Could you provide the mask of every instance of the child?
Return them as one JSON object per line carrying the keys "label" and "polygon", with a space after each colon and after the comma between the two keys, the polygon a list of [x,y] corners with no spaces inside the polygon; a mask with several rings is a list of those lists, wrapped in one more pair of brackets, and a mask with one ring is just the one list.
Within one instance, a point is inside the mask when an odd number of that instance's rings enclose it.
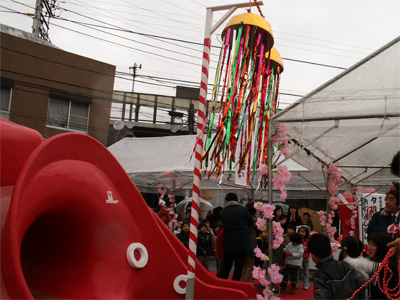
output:
{"label": "child", "polygon": [[[268,255],[268,230],[264,230],[256,240],[258,248],[262,251],[261,252]],[[264,262],[260,258],[256,257],[254,266],[263,268]]]}
{"label": "child", "polygon": [[214,253],[214,257],[216,262],[216,268],[218,271],[219,263],[219,258],[217,248],[217,237],[219,232],[221,228],[221,226],[220,222],[218,222],[214,225],[213,229],[213,233],[212,240],[213,248],[215,249]]}
{"label": "child", "polygon": [[177,235],[181,232],[183,221],[178,221],[175,228],[174,233],[176,235]]}
{"label": "child", "polygon": [[[314,299],[349,299],[357,289],[364,283],[362,278],[356,270],[348,264],[342,261],[335,261],[332,255],[331,256],[332,251],[329,237],[323,234],[316,233],[311,236],[308,242],[308,248],[312,258],[318,270],[314,275]],[[362,290],[357,293],[354,299],[364,299],[366,291]]]}
{"label": "child", "polygon": [[207,230],[213,237],[214,235],[214,233],[210,225],[210,221],[208,219],[204,219],[202,223],[206,225]]}
{"label": "child", "polygon": [[284,236],[284,244],[286,245],[290,243],[290,239],[292,234],[296,232],[296,228],[295,225],[291,224],[289,224],[287,228],[286,234]]}
{"label": "child", "polygon": [[293,294],[295,293],[299,270],[301,268],[303,259],[304,249],[302,242],[302,238],[300,234],[294,232],[291,236],[291,242],[283,248],[286,253],[287,260],[286,265],[283,269],[283,280],[281,284],[281,292],[285,292],[287,284],[289,278],[291,281],[291,293]]}
{"label": "child", "polygon": [[280,264],[280,266],[284,266],[285,264],[286,259],[286,255],[284,251],[283,250],[284,247],[290,243],[290,239],[292,234],[296,232],[296,228],[293,224],[289,224],[287,228],[287,232],[286,233],[284,236],[284,241],[282,245],[281,245],[283,253],[282,257],[282,261]]}
{"label": "child", "polygon": [[208,231],[207,227],[204,223],[199,226],[199,229],[197,243],[197,258],[204,267],[208,270],[209,268],[209,255],[213,254],[214,248],[212,242],[212,235]]}
{"label": "child", "polygon": [[303,288],[304,290],[308,290],[309,286],[309,261],[310,255],[307,244],[309,239],[309,227],[307,226],[303,226],[298,229],[298,233],[301,235],[302,239],[302,243],[304,247],[303,262],[302,261],[303,279]]}
{"label": "child", "polygon": [[182,242],[185,247],[188,248],[189,246],[189,233],[190,227],[188,223],[182,223],[181,230],[181,232],[176,235],[178,239]]}

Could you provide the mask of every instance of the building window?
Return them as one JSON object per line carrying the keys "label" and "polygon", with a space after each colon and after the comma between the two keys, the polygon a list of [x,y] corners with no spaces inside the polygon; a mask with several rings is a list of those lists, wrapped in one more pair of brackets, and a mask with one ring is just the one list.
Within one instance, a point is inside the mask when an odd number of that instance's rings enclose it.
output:
{"label": "building window", "polygon": [[88,130],[89,114],[90,105],[87,103],[82,103],[77,101],[60,98],[51,96],[49,102],[48,114],[47,119],[47,126],[51,127],[62,128],[66,130],[76,131],[83,132],[87,133]]}
{"label": "building window", "polygon": [[9,119],[10,107],[11,100],[12,88],[9,86],[3,86],[2,84],[1,88],[0,111],[0,117],[1,117],[8,120]]}

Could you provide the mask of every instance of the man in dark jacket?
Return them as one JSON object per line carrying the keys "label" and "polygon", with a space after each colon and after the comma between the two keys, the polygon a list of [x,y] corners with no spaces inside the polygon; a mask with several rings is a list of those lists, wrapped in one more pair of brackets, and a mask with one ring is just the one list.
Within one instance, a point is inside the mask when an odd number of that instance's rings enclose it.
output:
{"label": "man in dark jacket", "polygon": [[240,281],[245,260],[248,252],[252,251],[251,246],[249,227],[253,224],[253,219],[247,207],[245,207],[239,203],[237,195],[233,193],[228,193],[225,198],[226,202],[227,202],[224,208],[220,213],[220,219],[223,224],[223,244],[224,256],[219,277],[222,278],[227,279],[234,260],[235,262],[235,266],[232,278],[233,280]]}
{"label": "man in dark jacket", "polygon": [[[343,261],[336,261],[333,259],[329,236],[321,234],[313,234],[308,241],[308,248],[312,258],[318,269],[313,278],[314,286],[314,299],[349,299],[364,283],[364,282],[360,274],[350,265]],[[363,289],[357,293],[354,299],[364,299],[365,294],[365,290]]]}
{"label": "man in dark jacket", "polygon": [[367,232],[369,234],[373,232],[387,232],[388,225],[394,224],[398,224],[400,221],[400,206],[399,202],[400,194],[400,184],[397,182],[393,182],[393,184],[388,191],[385,199],[385,203],[386,207],[373,215],[368,225]]}

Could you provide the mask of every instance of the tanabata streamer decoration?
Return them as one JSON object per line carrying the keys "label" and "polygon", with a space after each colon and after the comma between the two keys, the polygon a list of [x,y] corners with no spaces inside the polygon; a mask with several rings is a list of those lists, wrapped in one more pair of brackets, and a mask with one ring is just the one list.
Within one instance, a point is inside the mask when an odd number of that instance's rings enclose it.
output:
{"label": "tanabata streamer decoration", "polygon": [[[248,183],[254,180],[254,175],[260,164],[267,162],[268,129],[269,119],[277,111],[278,103],[279,76],[283,69],[282,61],[278,52],[273,48],[273,37],[270,25],[264,18],[252,13],[245,13],[234,17],[229,21],[222,34],[223,46],[221,50],[212,93],[212,99],[209,109],[208,120],[206,128],[207,134],[203,155],[204,167],[209,176],[215,172],[217,180],[224,171],[229,174],[227,180],[231,179],[232,171],[238,168],[237,172],[246,171]],[[216,132],[213,132],[213,124],[216,124]]]}

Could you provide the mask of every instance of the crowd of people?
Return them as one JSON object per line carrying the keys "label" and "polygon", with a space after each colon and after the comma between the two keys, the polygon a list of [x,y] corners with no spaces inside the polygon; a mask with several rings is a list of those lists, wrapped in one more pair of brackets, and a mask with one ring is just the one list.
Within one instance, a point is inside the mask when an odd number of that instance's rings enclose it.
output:
{"label": "crowd of people", "polygon": [[[244,206],[240,203],[237,194],[229,193],[225,196],[226,203],[219,215],[220,220],[211,228],[209,219],[201,222],[198,229],[197,250],[197,259],[208,271],[210,255],[215,257],[218,278],[227,279],[232,273],[232,280],[252,282],[252,271],[254,266],[266,269],[270,264],[276,264],[280,266],[283,280],[279,286],[272,284],[271,289],[276,293],[284,293],[289,285],[291,293],[295,293],[301,280],[303,289],[307,290],[310,285],[309,271],[310,259],[314,262],[317,269],[313,277],[314,299],[346,299],[352,296],[356,299],[388,299],[387,291],[399,299],[400,293],[399,272],[397,262],[399,258],[400,239],[391,228],[395,225],[400,226],[400,185],[397,181],[387,191],[385,201],[385,208],[374,214],[369,223],[367,231],[368,251],[364,248],[363,242],[353,236],[348,236],[342,239],[339,259],[333,259],[331,240],[326,234],[314,232],[310,234],[314,227],[310,215],[306,212],[300,215],[296,205],[290,204],[286,215],[280,205],[275,206],[273,221],[280,222],[285,233],[283,244],[277,249],[269,249],[268,241],[269,235],[269,230],[259,231],[255,224],[260,215],[251,202]],[[176,236],[187,248],[189,243],[189,225],[186,220],[179,222]],[[399,152],[393,159],[391,167],[392,173],[400,177],[399,172]],[[270,260],[263,261],[255,255],[254,250],[257,246]],[[390,248],[394,248],[389,259],[387,256]]]}

